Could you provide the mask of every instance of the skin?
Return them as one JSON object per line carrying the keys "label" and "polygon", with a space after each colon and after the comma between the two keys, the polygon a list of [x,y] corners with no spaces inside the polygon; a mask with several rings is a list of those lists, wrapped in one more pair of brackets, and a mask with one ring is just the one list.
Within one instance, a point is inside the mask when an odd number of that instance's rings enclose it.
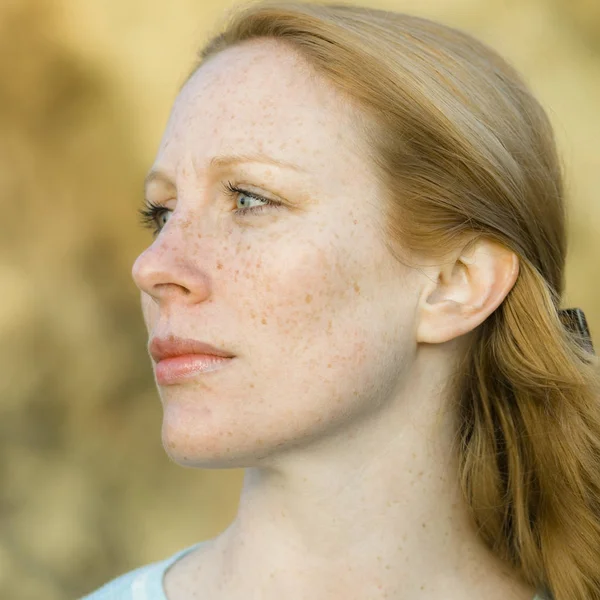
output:
{"label": "skin", "polygon": [[[439,265],[418,256],[420,269],[399,263],[386,248],[382,232],[381,186],[368,160],[369,150],[353,126],[353,108],[288,48],[268,39],[233,47],[208,60],[186,84],[176,100],[153,167],[160,176],[149,183],[147,198],[168,208],[164,228],[134,263],[133,278],[142,292],[142,305],[149,336],[177,335],[205,341],[236,355],[223,370],[203,374],[178,385],[158,386],[164,412],[162,438],[168,456],[181,465],[202,468],[246,468],[238,515],[227,530],[177,562],[163,581],[168,600],[196,598],[324,599],[533,599],[534,589],[521,582],[480,543],[459,491],[452,416],[443,387],[472,331],[500,304],[517,279],[518,262],[514,254],[486,240],[456,249]],[[249,200],[253,206],[264,204],[241,195],[227,196],[220,187],[225,180],[283,203],[243,217],[233,212]],[[212,157],[252,153],[295,164],[297,169],[256,161],[211,167]]]}

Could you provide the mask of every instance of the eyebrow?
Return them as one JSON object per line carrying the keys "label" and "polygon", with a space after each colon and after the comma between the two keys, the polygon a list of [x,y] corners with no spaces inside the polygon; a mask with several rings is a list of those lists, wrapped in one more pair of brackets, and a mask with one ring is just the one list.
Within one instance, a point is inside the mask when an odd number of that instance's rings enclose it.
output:
{"label": "eyebrow", "polygon": [[[249,154],[236,154],[213,156],[209,162],[209,168],[220,169],[229,167],[236,164],[252,162],[257,163],[261,163],[290,169],[299,172],[306,172],[301,167],[293,163],[279,159],[260,153],[253,153]],[[149,185],[154,182],[158,181],[164,184],[170,189],[175,190],[176,186],[172,178],[164,172],[160,170],[153,169],[149,172],[144,181],[144,190],[146,191]]]}
{"label": "eyebrow", "polygon": [[175,191],[176,187],[171,177],[164,172],[160,170],[153,169],[149,172],[144,181],[143,189],[145,194],[147,194],[147,191],[150,184],[156,181],[163,183],[170,191]]}
{"label": "eyebrow", "polygon": [[279,159],[260,153],[252,153],[248,154],[236,154],[216,156],[211,159],[209,163],[210,166],[216,168],[224,168],[239,163],[251,162],[262,163],[286,168],[300,172],[305,171],[301,167],[293,163]]}

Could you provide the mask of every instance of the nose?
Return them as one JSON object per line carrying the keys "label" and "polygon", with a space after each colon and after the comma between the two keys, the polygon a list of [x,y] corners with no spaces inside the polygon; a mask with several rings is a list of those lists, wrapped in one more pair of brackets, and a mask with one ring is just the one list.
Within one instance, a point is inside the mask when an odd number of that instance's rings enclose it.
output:
{"label": "nose", "polygon": [[210,294],[207,274],[198,262],[198,256],[192,256],[181,238],[168,237],[166,230],[159,234],[152,244],[136,258],[132,268],[132,277],[137,287],[155,300],[159,304],[177,300],[189,304],[199,303],[207,299]]}

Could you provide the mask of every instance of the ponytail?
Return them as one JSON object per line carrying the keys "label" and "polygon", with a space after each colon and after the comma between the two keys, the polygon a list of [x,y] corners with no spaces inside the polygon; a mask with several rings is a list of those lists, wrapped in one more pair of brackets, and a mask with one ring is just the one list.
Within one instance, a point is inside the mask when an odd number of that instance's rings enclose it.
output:
{"label": "ponytail", "polygon": [[556,307],[556,299],[544,279],[529,262],[522,260],[519,278],[502,305],[483,323],[457,380],[461,474],[461,484],[483,538],[496,553],[520,570],[525,579],[558,600],[589,600],[597,597],[600,589],[600,376],[599,361],[580,335],[565,328]]}

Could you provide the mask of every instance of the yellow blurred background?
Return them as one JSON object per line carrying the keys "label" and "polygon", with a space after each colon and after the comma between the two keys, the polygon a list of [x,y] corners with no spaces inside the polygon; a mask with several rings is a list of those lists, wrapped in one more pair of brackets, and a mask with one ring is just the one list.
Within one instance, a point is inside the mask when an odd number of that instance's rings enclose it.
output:
{"label": "yellow blurred background", "polygon": [[[116,575],[218,534],[235,516],[242,471],[196,471],[175,466],[166,456],[159,441],[162,413],[145,349],[146,337],[138,305],[138,292],[130,278],[130,265],[152,238],[136,224],[143,178],[152,161],[172,102],[201,45],[231,2],[200,0],[0,0],[0,206],[9,217],[0,236],[0,365],[0,598],[8,600],[54,600],[80,597]],[[364,4],[428,16],[469,31],[499,50],[523,73],[552,117],[567,171],[570,247],[565,305],[584,308],[600,349],[600,114],[600,0],[363,0]]]}

